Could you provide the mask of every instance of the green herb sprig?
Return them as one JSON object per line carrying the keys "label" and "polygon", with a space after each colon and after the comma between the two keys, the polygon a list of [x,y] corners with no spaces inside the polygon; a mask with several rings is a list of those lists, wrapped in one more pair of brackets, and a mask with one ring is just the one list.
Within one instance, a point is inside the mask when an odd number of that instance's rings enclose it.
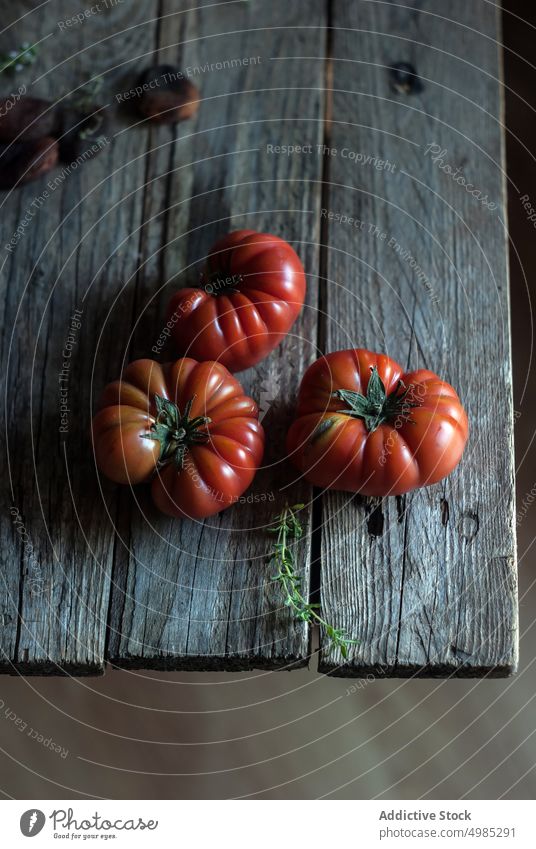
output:
{"label": "green herb sprig", "polygon": [[71,97],[70,101],[74,106],[82,111],[89,111],[94,108],[96,99],[99,95],[103,87],[103,77],[100,75],[91,75],[78,89]]}
{"label": "green herb sprig", "polygon": [[335,628],[324,619],[319,613],[320,605],[308,602],[303,596],[301,586],[302,582],[300,576],[296,572],[295,556],[293,550],[289,543],[298,541],[303,535],[303,529],[296,515],[305,505],[297,503],[291,507],[287,506],[273,520],[274,527],[267,528],[269,532],[275,534],[276,538],[269,562],[277,565],[278,571],[271,579],[279,583],[285,594],[285,604],[293,610],[297,619],[319,625],[335,648],[340,649],[343,658],[347,659],[349,647],[359,641],[349,638],[344,630]]}
{"label": "green herb sprig", "polygon": [[37,45],[33,45],[28,42],[24,42],[16,49],[11,50],[6,54],[0,54],[0,73],[9,72],[7,73],[19,72],[25,67],[34,63],[37,56]]}

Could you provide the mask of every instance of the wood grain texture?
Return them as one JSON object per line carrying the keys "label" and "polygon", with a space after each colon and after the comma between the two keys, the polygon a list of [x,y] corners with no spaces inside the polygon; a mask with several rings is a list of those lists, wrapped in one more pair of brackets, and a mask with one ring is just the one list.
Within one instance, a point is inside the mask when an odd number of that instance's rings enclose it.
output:
{"label": "wood grain texture", "polygon": [[[305,624],[296,624],[270,579],[266,525],[287,500],[306,502],[300,564],[306,588],[311,580],[311,495],[284,459],[284,440],[302,370],[318,356],[317,343],[327,350],[359,345],[386,352],[405,365],[433,368],[459,390],[471,418],[471,439],[461,467],[444,483],[406,497],[381,501],[328,493],[317,499],[323,611],[327,619],[360,639],[348,662],[322,644],[319,669],[338,675],[507,675],[516,667],[517,633],[509,318],[497,15],[489,2],[429,4],[335,0],[210,5],[192,2],[184,12],[169,0],[153,6],[125,2],[61,31],[57,24],[74,14],[69,3],[55,0],[24,18],[24,39],[44,41],[40,60],[24,79],[38,79],[31,93],[57,100],[95,70],[104,75],[103,98],[115,108],[109,143],[96,158],[68,174],[40,203],[46,180],[2,196],[1,286],[2,355],[6,425],[1,437],[8,470],[2,494],[0,613],[0,671],[49,674],[102,672],[106,658],[120,666],[172,669],[292,668],[308,661],[309,637]],[[166,302],[176,287],[196,283],[209,247],[225,230],[249,227],[283,236],[295,246],[305,265],[308,283],[307,305],[288,339],[264,362],[239,376],[247,392],[259,400],[268,437],[265,464],[243,502],[202,523],[172,521],[156,513],[145,488],[119,489],[97,475],[89,448],[88,426],[99,391],[130,360],[158,349]],[[178,64],[202,91],[198,116],[174,128],[140,126],[130,104],[117,99],[152,62]],[[61,434],[59,386],[66,339],[75,333],[67,370],[68,402],[67,431]],[[420,80],[411,93],[394,87],[390,66],[401,61],[414,65]],[[460,170],[493,209],[458,183],[444,166]],[[4,247],[29,211],[36,210],[12,251]],[[310,152],[274,151],[270,146],[311,145]],[[13,4],[13,19],[35,4]],[[165,347],[156,357],[165,362],[173,353]],[[73,311],[80,310],[80,327],[72,327]]]}
{"label": "wood grain texture", "polygon": [[[347,663],[324,644],[319,669],[338,675],[509,675],[517,662],[517,615],[512,448],[512,415],[502,109],[500,95],[497,11],[489,4],[457,1],[446,5],[438,1],[427,3],[333,3],[333,122],[330,141],[328,207],[332,212],[350,215],[362,223],[355,226],[328,220],[326,350],[357,346],[385,352],[405,366],[435,370],[458,389],[469,415],[472,434],[459,470],[441,484],[402,497],[374,501],[331,493],[323,501],[322,566],[322,601],[325,616],[360,640]],[[420,79],[411,93],[395,87],[389,67],[401,62],[412,64]],[[454,178],[462,172],[474,195]]]}
{"label": "wood grain texture", "polygon": [[[308,633],[305,623],[296,623],[282,601],[281,589],[270,582],[274,567],[267,564],[267,553],[274,539],[265,531],[272,516],[283,508],[294,475],[283,458],[289,412],[281,400],[294,397],[303,367],[316,357],[316,314],[321,161],[317,156],[294,157],[271,152],[267,145],[321,143],[323,128],[324,2],[275,5],[242,3],[179,16],[174,3],[163,3],[157,60],[178,63],[201,90],[202,100],[197,119],[172,130],[152,131],[145,160],[148,182],[144,194],[144,226],[140,236],[140,253],[145,259],[135,282],[136,315],[141,316],[133,334],[130,356],[142,356],[158,339],[162,329],[165,304],[176,287],[196,283],[210,245],[227,230],[247,227],[284,236],[297,250],[308,273],[307,305],[287,340],[261,364],[239,375],[246,391],[260,402],[268,440],[263,468],[246,495],[253,503],[243,502],[204,522],[178,522],[156,514],[142,492],[137,507],[125,502],[119,516],[120,541],[116,550],[110,629],[109,654],[112,664],[177,669],[242,669],[306,664],[308,655]],[[310,535],[301,548],[304,586],[309,586]],[[308,501],[308,487],[291,487],[292,499]],[[291,57],[304,51],[319,58],[313,65]],[[310,508],[303,513],[306,532],[310,524]],[[240,65],[220,67],[234,59],[240,60]]]}
{"label": "wood grain texture", "polygon": [[[131,330],[124,316],[132,313],[133,292],[127,291],[122,300],[123,315],[117,311],[107,319],[110,303],[137,266],[137,255],[127,240],[141,222],[142,207],[128,200],[131,186],[143,181],[144,134],[135,132],[112,138],[97,157],[70,171],[59,167],[52,173],[11,193],[2,193],[2,372],[6,417],[4,455],[7,466],[2,496],[4,521],[1,571],[6,592],[1,595],[3,672],[93,674],[103,671],[110,580],[115,540],[100,493],[88,441],[88,428],[92,407],[91,378],[100,386],[118,364]],[[110,9],[63,33],[56,23],[73,15],[72,3],[50,2],[44,11],[29,15],[4,36],[10,47],[24,39],[34,42],[44,38],[36,64],[20,78],[32,93],[58,101],[91,73],[103,72],[108,93],[117,89],[130,56],[142,53],[155,23],[146,24],[142,10],[127,3]],[[60,380],[63,371],[66,407],[65,433],[61,433]],[[106,323],[100,358],[94,358],[96,331]],[[34,7],[29,3],[12,5],[13,19]],[[23,231],[11,251],[4,248],[20,225]],[[9,79],[1,78],[7,94],[11,89]],[[114,509],[115,495],[110,493],[108,509]],[[109,38],[115,43],[112,63]]]}

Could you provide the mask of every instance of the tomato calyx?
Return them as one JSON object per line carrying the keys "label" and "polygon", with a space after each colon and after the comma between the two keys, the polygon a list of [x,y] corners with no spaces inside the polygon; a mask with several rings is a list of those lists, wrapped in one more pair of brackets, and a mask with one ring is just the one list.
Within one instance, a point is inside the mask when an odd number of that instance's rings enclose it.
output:
{"label": "tomato calyx", "polygon": [[394,419],[402,419],[402,421],[412,421],[409,417],[411,408],[419,405],[407,398],[411,388],[406,388],[403,381],[399,380],[394,392],[388,395],[375,365],[371,370],[366,396],[352,390],[340,389],[334,392],[333,395],[346,403],[348,408],[336,411],[338,413],[362,419],[368,431],[372,432],[381,424]]}
{"label": "tomato calyx", "polygon": [[151,425],[150,432],[145,436],[160,442],[160,455],[158,463],[160,467],[171,462],[179,469],[183,469],[186,452],[191,445],[201,444],[209,440],[209,434],[205,431],[199,429],[211,422],[211,418],[204,416],[190,417],[191,409],[195,399],[195,395],[188,401],[182,414],[177,405],[167,399],[155,394],[154,398],[157,411],[155,422]]}

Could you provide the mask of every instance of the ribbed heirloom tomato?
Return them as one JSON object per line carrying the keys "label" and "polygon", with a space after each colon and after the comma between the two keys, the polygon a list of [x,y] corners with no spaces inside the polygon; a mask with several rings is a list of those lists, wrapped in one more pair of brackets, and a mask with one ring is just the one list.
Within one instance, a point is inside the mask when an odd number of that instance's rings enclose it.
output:
{"label": "ribbed heirloom tomato", "polygon": [[311,365],[303,377],[299,392],[296,418],[287,435],[287,449],[293,461],[310,483],[321,487],[361,493],[370,496],[396,495],[439,481],[451,473],[460,461],[468,436],[468,419],[456,391],[431,371],[421,370],[405,373],[401,366],[387,356],[362,349],[349,349],[328,354]]}
{"label": "ribbed heirloom tomato", "polygon": [[245,395],[240,384],[220,362],[197,362],[189,357],[162,365],[148,359],[137,360],[127,367],[121,379],[109,384],[105,389],[92,424],[95,455],[98,467],[110,479],[123,485],[151,481],[152,498],[157,507],[167,515],[200,519],[214,514],[235,503],[251,483],[263,456],[264,432],[258,420],[258,408],[255,402]]}
{"label": "ribbed heirloom tomato", "polygon": [[299,314],[305,297],[306,283],[303,267],[299,258],[291,246],[279,237],[250,230],[239,230],[230,233],[216,243],[209,253],[201,287],[181,289],[171,299],[168,310],[168,317],[178,353],[198,359],[217,360],[232,371],[241,371],[259,362],[283,340]]}

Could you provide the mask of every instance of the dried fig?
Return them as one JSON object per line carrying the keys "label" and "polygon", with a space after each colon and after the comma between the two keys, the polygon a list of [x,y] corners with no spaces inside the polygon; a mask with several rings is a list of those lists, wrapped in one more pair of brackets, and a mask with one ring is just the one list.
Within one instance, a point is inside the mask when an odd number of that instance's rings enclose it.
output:
{"label": "dried fig", "polygon": [[13,96],[0,100],[0,141],[5,142],[16,140],[20,142],[28,142],[48,136],[55,135],[58,127],[58,110],[52,102],[37,98],[23,96],[18,99]]}
{"label": "dried fig", "polygon": [[14,142],[8,145],[0,145],[0,189],[8,189],[30,182],[51,170],[58,163],[59,151],[57,142],[53,137],[47,136],[40,139],[24,142]]}
{"label": "dried fig", "polygon": [[152,122],[159,124],[173,124],[190,118],[197,112],[199,105],[199,90],[194,84],[187,80],[179,69],[168,65],[160,65],[148,69],[139,77],[138,86],[142,91],[138,101],[138,111],[146,118]]}

